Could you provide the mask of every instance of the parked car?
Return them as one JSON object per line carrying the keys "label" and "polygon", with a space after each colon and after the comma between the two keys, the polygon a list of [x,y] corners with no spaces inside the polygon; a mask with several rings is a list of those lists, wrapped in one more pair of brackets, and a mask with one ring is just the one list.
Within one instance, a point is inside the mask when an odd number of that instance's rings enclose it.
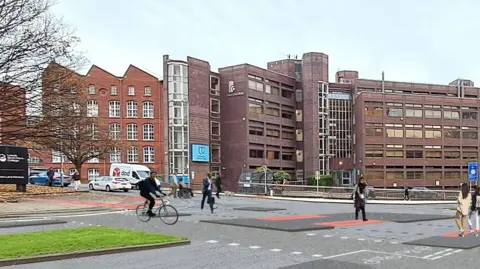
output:
{"label": "parked car", "polygon": [[438,195],[438,193],[425,187],[413,187],[409,192],[409,194],[410,198],[419,199],[437,199]]}
{"label": "parked car", "polygon": [[121,177],[101,176],[103,177],[98,177],[94,179],[89,182],[89,189],[92,190],[104,190],[110,192],[110,191],[123,190],[124,192],[128,192],[132,187],[131,183],[125,178]]}
{"label": "parked car", "polygon": [[[29,180],[31,184],[39,185],[43,185],[47,186],[49,182],[48,175],[47,177],[47,172],[43,172],[36,175],[30,177],[30,180]],[[60,186],[62,183],[62,177],[60,173],[56,172],[54,173],[53,184],[55,186]],[[71,180],[70,176],[64,175],[63,176],[63,186],[65,187],[70,185],[71,184]]]}

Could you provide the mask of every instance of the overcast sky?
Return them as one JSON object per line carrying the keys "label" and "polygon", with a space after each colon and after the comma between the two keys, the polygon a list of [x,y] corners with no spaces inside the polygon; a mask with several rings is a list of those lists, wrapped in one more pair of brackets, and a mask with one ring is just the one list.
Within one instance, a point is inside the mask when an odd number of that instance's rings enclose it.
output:
{"label": "overcast sky", "polygon": [[330,81],[334,80],[335,72],[342,69],[358,70],[362,78],[380,78],[383,69],[387,80],[411,81],[446,84],[459,77],[471,79],[480,85],[480,61],[478,33],[480,29],[480,1],[470,0],[449,1],[445,0],[300,0],[294,1],[280,0],[75,0],[61,0],[53,10],[76,30],[82,41],[81,47],[91,62],[117,75],[122,75],[130,63],[158,75],[162,73],[162,55],[167,54],[176,59],[185,59],[187,55],[209,61],[214,71],[221,67],[243,63],[250,63],[265,68],[268,61],[286,58],[286,54],[299,55],[309,51],[323,52],[329,55],[330,71]]}

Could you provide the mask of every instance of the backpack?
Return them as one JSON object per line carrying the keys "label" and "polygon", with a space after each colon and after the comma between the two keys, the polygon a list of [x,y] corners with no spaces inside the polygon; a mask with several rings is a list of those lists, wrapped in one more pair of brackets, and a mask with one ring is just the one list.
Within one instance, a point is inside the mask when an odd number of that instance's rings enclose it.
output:
{"label": "backpack", "polygon": [[141,193],[142,192],[145,190],[145,181],[143,180],[141,180],[137,182],[137,186]]}

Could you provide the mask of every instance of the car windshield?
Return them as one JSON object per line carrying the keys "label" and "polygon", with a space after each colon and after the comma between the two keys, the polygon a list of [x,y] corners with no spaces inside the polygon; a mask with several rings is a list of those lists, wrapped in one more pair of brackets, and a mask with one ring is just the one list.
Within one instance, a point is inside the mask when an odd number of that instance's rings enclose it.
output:
{"label": "car windshield", "polygon": [[141,178],[146,178],[150,176],[150,172],[148,171],[136,171],[140,177]]}

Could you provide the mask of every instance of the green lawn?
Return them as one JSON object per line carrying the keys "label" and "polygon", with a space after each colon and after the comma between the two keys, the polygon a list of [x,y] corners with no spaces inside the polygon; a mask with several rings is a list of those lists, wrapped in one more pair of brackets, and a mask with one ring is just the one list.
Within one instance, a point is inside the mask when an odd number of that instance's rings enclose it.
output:
{"label": "green lawn", "polygon": [[90,250],[108,249],[109,248],[133,246],[160,243],[166,243],[184,241],[188,239],[180,237],[115,228],[99,226],[64,229],[36,232],[24,233],[16,234],[0,235],[0,259],[14,258],[32,256],[60,253],[66,253]]}

